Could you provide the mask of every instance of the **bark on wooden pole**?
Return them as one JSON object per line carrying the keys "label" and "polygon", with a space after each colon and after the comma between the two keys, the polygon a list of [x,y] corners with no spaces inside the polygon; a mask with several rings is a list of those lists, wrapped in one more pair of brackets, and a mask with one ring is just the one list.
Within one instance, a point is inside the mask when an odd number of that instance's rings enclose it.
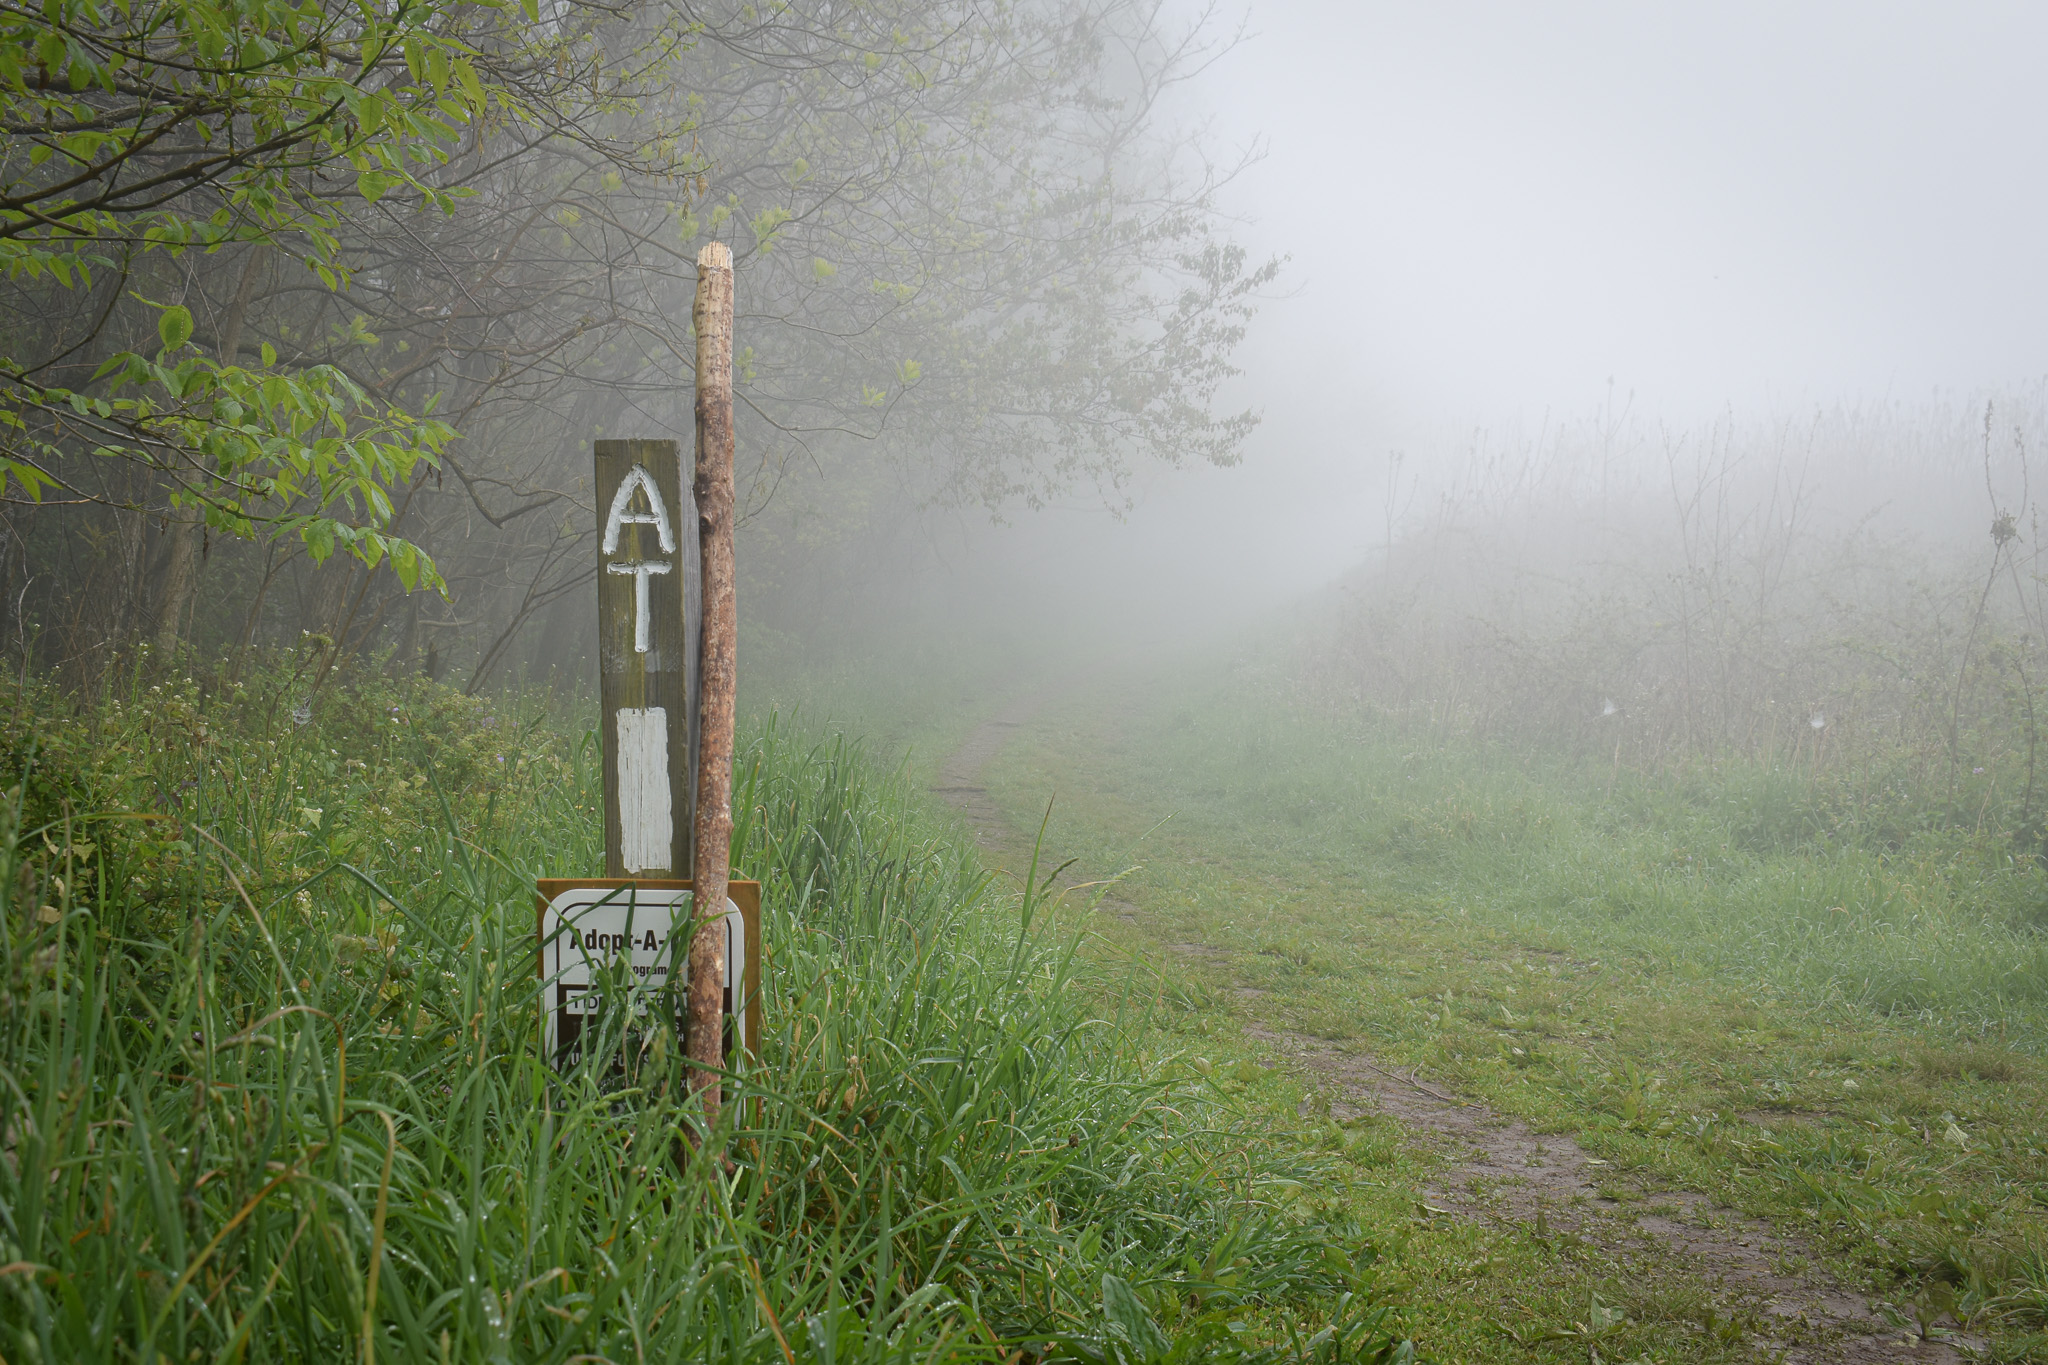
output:
{"label": "bark on wooden pole", "polygon": [[697,333],[695,498],[699,520],[702,566],[703,638],[700,656],[700,741],[696,804],[694,890],[698,920],[689,955],[687,1048],[692,1086],[702,1097],[707,1127],[716,1120],[722,1097],[716,1068],[722,1064],[724,956],[721,928],[730,877],[731,797],[735,717],[737,627],[733,541],[734,505],[734,442],[732,384],[734,293],[732,257],[724,243],[710,243],[701,252],[693,316]]}

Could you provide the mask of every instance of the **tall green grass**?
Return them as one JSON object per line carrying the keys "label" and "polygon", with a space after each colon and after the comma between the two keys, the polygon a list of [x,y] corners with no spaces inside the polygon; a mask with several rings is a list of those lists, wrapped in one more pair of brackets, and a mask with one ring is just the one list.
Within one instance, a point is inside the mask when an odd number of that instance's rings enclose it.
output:
{"label": "tall green grass", "polygon": [[532,880],[598,870],[595,746],[519,709],[366,678],[313,696],[290,658],[246,682],[166,680],[84,708],[32,685],[11,699],[9,790],[0,808],[0,1352],[15,1361],[926,1361],[1038,1355],[1125,1363],[1191,1358],[1381,1360],[1406,1356],[1372,1294],[1372,1243],[1316,1212],[1323,1171],[1256,1134],[1151,1048],[1143,984],[1086,975],[1032,887],[1006,891],[851,743],[767,724],[744,739],[737,792],[736,864],[765,883],[767,1028],[759,1063],[733,1075],[716,1161],[688,1154],[699,1123],[660,1025],[558,1077],[540,1061]]}
{"label": "tall green grass", "polygon": [[1221,681],[1140,684],[1119,701],[1117,768],[1125,789],[1145,793],[1135,819],[1174,818],[1177,827],[1263,850],[1273,868],[1302,867],[1391,901],[1513,926],[1587,957],[1624,950],[1796,993],[1978,1030],[1991,1027],[2036,1050],[2048,1047],[2048,875],[2000,834],[1936,829],[1901,838],[1858,835],[1807,776],[1736,758],[1654,776],[1532,748],[1441,735],[1387,719],[1338,715],[1287,700],[1285,677],[1252,666]]}

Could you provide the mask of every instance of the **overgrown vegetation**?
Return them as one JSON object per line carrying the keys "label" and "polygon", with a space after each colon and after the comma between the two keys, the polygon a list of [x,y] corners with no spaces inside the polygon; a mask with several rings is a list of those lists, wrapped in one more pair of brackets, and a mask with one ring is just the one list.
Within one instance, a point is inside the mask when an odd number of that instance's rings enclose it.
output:
{"label": "overgrown vegetation", "polygon": [[[1332,1040],[1575,1139],[1613,1167],[1617,1200],[1642,1181],[1689,1190],[1792,1229],[1908,1330],[1967,1322],[2001,1360],[2034,1359],[2048,1330],[2048,1258],[2040,1174],[2048,1160],[2048,940],[2038,911],[2040,872],[1991,835],[1925,833],[1900,851],[1803,834],[1797,809],[1773,810],[1771,786],[1805,780],[1748,763],[1677,765],[1663,774],[1426,730],[1394,718],[1334,714],[1320,692],[1288,694],[1301,659],[1267,648],[1216,667],[1139,673],[1057,703],[989,777],[1019,823],[1049,788],[1061,793],[1053,845],[1094,872],[1140,860],[1145,869],[1118,886],[1134,916],[1100,927],[1144,950],[1180,944],[1179,970],[1205,1008],[1185,1024],[1227,1055],[1272,1062],[1268,1045],[1239,1037],[1231,1016]],[[1380,1193],[1353,1186],[1361,1219],[1411,1235],[1393,1265],[1423,1286],[1415,1329],[1423,1349],[1467,1359],[1527,1359],[1523,1347],[1487,1326],[1505,1320],[1528,1340],[1588,1322],[1587,1294],[1626,1308],[1636,1328],[1612,1332],[1614,1350],[1680,1350],[1682,1359],[1749,1359],[1763,1326],[1728,1327],[1729,1302],[1679,1291],[1695,1271],[1525,1229],[1414,1217],[1430,1181],[1459,1178],[1412,1154],[1382,1120],[1334,1131],[1335,1151],[1373,1142]],[[1718,1312],[1726,1341],[1702,1333]],[[1299,1082],[1275,1110],[1302,1102]]]}
{"label": "overgrown vegetation", "polygon": [[1033,888],[1006,893],[846,741],[764,724],[743,745],[737,865],[766,884],[768,1029],[759,1065],[737,1075],[729,1165],[686,1157],[690,1121],[672,1042],[656,1027],[615,1074],[606,1054],[561,1077],[539,1060],[532,879],[598,867],[595,751],[527,705],[478,703],[429,684],[364,677],[308,695],[315,648],[227,677],[133,679],[116,695],[82,706],[31,683],[6,698],[11,785],[0,826],[0,1068],[6,1113],[0,1175],[0,1315],[10,1360],[921,1360],[1045,1355],[1130,1364],[1194,1358],[1405,1359],[1374,1289],[1376,1247],[1320,1197],[1330,1172],[1240,1123],[1222,1093],[1164,1055],[1147,1022],[1147,990],[1126,995],[1082,969]]}

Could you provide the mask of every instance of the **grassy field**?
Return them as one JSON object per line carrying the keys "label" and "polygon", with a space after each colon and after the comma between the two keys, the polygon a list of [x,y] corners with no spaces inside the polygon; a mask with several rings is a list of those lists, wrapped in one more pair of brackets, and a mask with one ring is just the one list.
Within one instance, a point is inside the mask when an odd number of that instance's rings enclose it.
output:
{"label": "grassy field", "polygon": [[1575,1142],[1609,1173],[1600,1202],[1627,1211],[1675,1190],[1704,1193],[1700,1222],[1752,1214],[1796,1235],[1801,1251],[1779,1257],[1838,1278],[1907,1336],[1967,1325],[1991,1360],[2048,1357],[2048,903],[2040,870],[1991,842],[1943,836],[1885,848],[1827,835],[1797,774],[1743,766],[1647,781],[1616,770],[1433,741],[1290,704],[1288,678],[1276,665],[1211,663],[1056,693],[984,775],[1014,829],[1031,829],[1054,796],[1050,846],[1091,879],[1132,868],[1093,918],[1102,952],[1165,962],[1186,993],[1175,1028],[1221,1083],[1346,1162],[1349,1207],[1393,1252],[1423,1354],[1443,1360],[1746,1360],[1788,1333],[1669,1249],[1556,1236],[1537,1221],[1448,1217],[1425,1192],[1463,1177],[1455,1152],[1413,1144],[1399,1122],[1347,1110],[1326,1077],[1284,1062],[1283,1037],[1366,1054]]}
{"label": "grassy field", "polygon": [[669,1030],[612,1009],[589,1062],[558,1077],[539,1058],[532,880],[600,870],[594,739],[540,708],[366,676],[309,689],[309,658],[284,657],[234,676],[141,678],[87,704],[31,684],[0,704],[9,769],[0,815],[0,1105],[0,1357],[17,1361],[930,1361],[1043,1357],[1137,1365],[1187,1359],[1369,1361],[1407,1358],[1378,1286],[1381,1250],[1330,1191],[1332,1157],[1249,1124],[1247,1106],[1160,1054],[1151,1001],[1095,967],[1033,897],[994,885],[958,838],[846,740],[764,719],[742,742],[736,865],[765,882],[768,1026],[760,1064],[734,1075],[720,1163],[686,1157],[697,1120]]}
{"label": "grassy field", "polygon": [[[427,685],[356,678],[307,697],[299,659],[231,678],[141,680],[88,706],[33,687],[8,699],[0,1065],[11,1095],[0,1178],[0,1355],[9,1360],[1063,1359],[1112,1362],[1400,1359],[1451,1361],[1747,1361],[1832,1340],[1710,1274],[1697,1250],[1623,1233],[1644,1212],[1745,1240],[1765,1223],[1791,1235],[1768,1254],[1785,1276],[1831,1278],[1876,1303],[1893,1341],[1957,1331],[1994,1361],[2048,1355],[2048,1065],[2040,873],[1989,842],[1936,836],[1885,848],[1831,835],[1799,775],[1734,767],[1650,781],[1607,767],[1428,742],[1284,701],[1286,676],[1263,665],[1127,676],[1069,669],[982,775],[1010,829],[991,861],[919,790],[981,718],[1015,709],[1014,674],[928,671],[867,704],[886,668],[757,691],[741,769],[739,865],[768,884],[769,1034],[726,1139],[731,1168],[673,1158],[692,1121],[669,1038],[636,1033],[623,1065],[554,1078],[538,1062],[530,881],[596,868],[593,741],[540,699],[475,702]],[[1583,1153],[1598,1188],[1542,1211],[1545,1186],[1476,1173],[1469,1150],[1359,1089],[1358,1058]],[[878,760],[816,719],[835,711],[888,738]],[[1028,871],[1046,798],[1056,798],[1038,879]],[[790,696],[807,699],[800,726],[774,718]]]}

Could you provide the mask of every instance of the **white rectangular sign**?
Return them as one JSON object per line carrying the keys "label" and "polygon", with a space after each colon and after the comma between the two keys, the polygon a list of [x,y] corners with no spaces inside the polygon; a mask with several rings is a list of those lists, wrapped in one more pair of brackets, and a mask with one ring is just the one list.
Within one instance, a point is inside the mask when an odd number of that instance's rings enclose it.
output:
{"label": "white rectangular sign", "polygon": [[[671,932],[672,926],[689,924],[692,892],[629,885],[620,887],[584,887],[565,890],[549,902],[540,919],[544,1053],[558,1070],[569,1070],[581,1059],[581,1039],[586,1024],[599,1010],[602,994],[594,988],[600,977],[623,961],[630,967],[634,1014],[645,1014],[653,997],[669,985],[673,969],[679,996],[687,982],[687,942]],[[740,992],[746,963],[745,924],[738,906],[728,898],[725,913],[724,1011],[733,1021],[736,1046],[743,1051],[747,1043]]]}

